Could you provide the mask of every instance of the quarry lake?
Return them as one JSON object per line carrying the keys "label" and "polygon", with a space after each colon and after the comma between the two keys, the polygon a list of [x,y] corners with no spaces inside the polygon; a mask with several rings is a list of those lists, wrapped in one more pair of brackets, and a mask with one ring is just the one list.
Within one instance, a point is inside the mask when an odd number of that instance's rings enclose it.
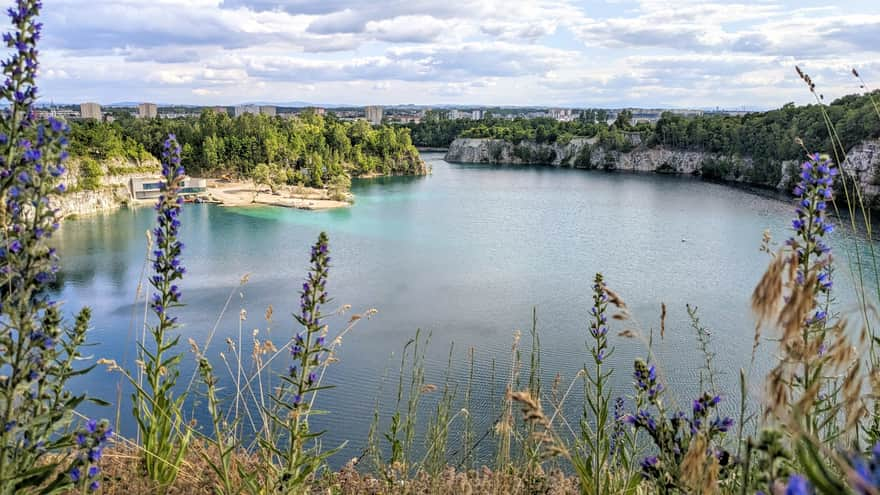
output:
{"label": "quarry lake", "polygon": [[[286,343],[298,329],[291,314],[299,308],[299,291],[308,266],[309,248],[321,230],[329,233],[332,264],[328,289],[334,307],[350,303],[354,314],[373,308],[379,311],[348,334],[324,382],[337,388],[321,392],[316,406],[330,413],[314,419],[318,427],[328,431],[322,443],[328,448],[349,441],[330,463],[336,466],[363,452],[377,401],[385,428],[396,398],[400,351],[419,329],[432,335],[426,361],[426,381],[441,388],[426,395],[421,407],[432,408],[440,396],[451,346],[454,342],[451,375],[463,397],[470,372],[469,349],[474,348],[474,381],[471,404],[456,403],[470,410],[477,438],[490,429],[497,417],[510,368],[514,332],[521,329],[525,379],[534,307],[542,348],[541,361],[547,390],[558,372],[565,387],[589,357],[586,346],[593,274],[602,271],[608,285],[625,299],[643,335],[654,329],[654,351],[677,402],[689,405],[703,362],[685,305],[697,306],[702,323],[710,329],[726,396],[723,409],[731,413],[739,399],[739,369],[750,367],[754,328],[749,299],[770,258],[759,249],[766,228],[779,244],[789,236],[793,205],[788,200],[687,177],[611,173],[543,167],[506,167],[447,164],[441,154],[425,153],[433,175],[354,181],[355,204],[351,208],[323,211],[186,205],[181,218],[187,276],[182,284],[184,307],[176,311],[183,325],[180,351],[186,353],[180,382],[187,383],[194,370],[187,337],[203,345],[215,324],[218,330],[208,351],[227,394],[235,387],[218,354],[231,355],[226,340],[243,338],[245,359],[249,360],[253,332],[278,344]],[[111,358],[132,369],[144,313],[144,302],[135,303],[138,281],[145,264],[146,236],[155,219],[152,208],[138,208],[64,222],[56,241],[63,259],[59,293],[68,314],[87,304],[93,310],[90,358]],[[616,336],[634,323],[613,322],[615,396],[631,394],[632,360],[647,354],[644,342]],[[837,309],[846,313],[856,308],[847,253],[854,248],[839,230],[833,239],[837,260]],[[98,369],[75,383],[91,394],[116,403],[120,376]],[[207,419],[202,397],[193,392],[188,410],[206,428]],[[753,376],[762,376],[773,350],[770,342],[760,347]],[[88,405],[83,412],[113,419],[115,409]],[[658,337],[661,301],[669,307],[664,340]],[[580,407],[580,387],[576,385],[568,408],[576,421]],[[330,320],[331,332],[345,326],[347,316]],[[280,371],[289,365],[289,354],[283,353],[275,361]],[[122,434],[135,435],[134,423],[121,424]],[[274,314],[268,335],[265,312],[271,304]],[[479,456],[489,456],[488,443],[479,446]],[[122,420],[131,422],[128,406],[123,406]],[[122,385],[125,401],[131,392]],[[247,314],[240,328],[241,309]],[[752,383],[756,395],[762,384]]]}

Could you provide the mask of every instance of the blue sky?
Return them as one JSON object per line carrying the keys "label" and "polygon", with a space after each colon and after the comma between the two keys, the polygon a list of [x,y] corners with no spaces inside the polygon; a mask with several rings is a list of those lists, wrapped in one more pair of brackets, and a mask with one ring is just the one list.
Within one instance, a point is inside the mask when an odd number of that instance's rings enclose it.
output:
{"label": "blue sky", "polygon": [[579,106],[776,107],[790,101],[806,103],[811,97],[793,71],[796,63],[809,73],[827,98],[860,91],[850,74],[852,66],[880,87],[880,2],[863,0],[837,3],[782,0],[718,2],[643,0],[574,1],[560,0],[54,0],[44,2],[41,87],[43,100],[63,102],[98,101],[104,104],[123,101],[230,105],[250,101],[302,101],[344,104],[458,104]]}

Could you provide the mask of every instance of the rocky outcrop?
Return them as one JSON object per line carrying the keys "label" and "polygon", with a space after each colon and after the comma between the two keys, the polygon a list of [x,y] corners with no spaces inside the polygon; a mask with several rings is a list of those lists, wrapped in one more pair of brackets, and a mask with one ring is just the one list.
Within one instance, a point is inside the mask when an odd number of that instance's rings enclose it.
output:
{"label": "rocky outcrop", "polygon": [[451,162],[466,163],[520,164],[547,164],[557,166],[575,166],[574,160],[581,151],[595,144],[596,140],[592,138],[573,138],[570,142],[563,144],[558,143],[542,144],[526,141],[518,143],[512,143],[504,140],[496,139],[459,138],[453,141],[446,154],[446,160]]}
{"label": "rocky outcrop", "polygon": [[60,218],[72,216],[83,216],[112,211],[130,203],[128,187],[106,187],[95,191],[77,191],[64,194],[55,199],[52,206],[58,209]]}
{"label": "rocky outcrop", "polygon": [[[792,185],[793,171],[797,170],[798,161],[786,161],[776,164],[759,166],[752,157],[654,147],[636,146],[632,151],[624,152],[606,149],[597,143],[595,139],[575,138],[568,143],[540,144],[533,142],[513,143],[496,139],[459,138],[451,144],[446,156],[446,161],[462,163],[513,164],[543,164],[555,166],[627,171],[699,175],[724,181],[748,183],[787,191]],[[858,181],[864,196],[874,208],[880,207],[880,140],[868,140],[854,147],[849,151],[845,167]]]}
{"label": "rocky outcrop", "polygon": [[[89,159],[72,159],[67,164],[68,171],[63,175],[61,180],[69,192],[56,198],[53,206],[58,209],[61,218],[72,216],[83,216],[111,211],[132,203],[130,191],[130,182],[132,178],[156,177],[160,169],[160,163],[154,159],[138,163],[118,159],[106,160],[100,163],[91,160],[91,164],[97,165],[97,169],[90,169],[84,165]],[[91,182],[92,189],[84,189],[86,182]],[[91,181],[85,178],[88,174],[92,174]]]}
{"label": "rocky outcrop", "polygon": [[871,206],[874,210],[880,208],[880,139],[865,141],[855,146],[849,150],[845,164],[846,170],[853,175],[860,185],[863,196],[871,199]]}

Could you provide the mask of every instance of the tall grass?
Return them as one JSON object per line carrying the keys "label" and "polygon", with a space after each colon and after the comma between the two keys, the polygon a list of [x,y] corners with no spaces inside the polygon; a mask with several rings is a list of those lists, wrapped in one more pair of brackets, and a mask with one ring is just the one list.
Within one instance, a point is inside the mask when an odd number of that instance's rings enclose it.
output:
{"label": "tall grass", "polygon": [[[880,284],[869,210],[858,178],[848,170],[847,151],[823,106],[834,161],[809,153],[801,165],[792,235],[780,249],[764,248],[772,257],[751,298],[756,319],[755,347],[773,340],[775,358],[759,405],[747,401],[750,373],[740,371],[737,420],[721,414],[719,405],[733,394],[722,394],[711,335],[695,308],[687,307],[701,359],[698,391],[681,411],[653,351],[654,331],[644,332],[624,300],[597,274],[593,280],[592,310],[585,315],[586,363],[566,385],[560,375],[547,387],[537,311],[533,310],[527,351],[520,332],[514,333],[507,369],[497,369],[493,359],[489,397],[494,421],[484,433],[475,430],[475,352],[469,348],[467,384],[456,382],[459,358],[451,345],[442,384],[429,383],[426,356],[431,334],[416,333],[401,352],[392,414],[385,419],[378,401],[359,473],[357,458],[336,474],[327,465],[339,446],[326,447],[314,426],[320,397],[332,387],[324,382],[326,370],[338,361],[342,339],[375,309],[346,317],[349,306],[329,311],[330,239],[323,232],[312,247],[293,332],[278,335],[271,306],[265,313],[266,331],[245,332],[246,308],[240,310],[236,340],[230,337],[216,361],[211,344],[218,324],[204,343],[190,342],[191,356],[179,348],[179,323],[173,313],[183,303],[178,285],[185,274],[180,257],[180,148],[173,136],[166,142],[163,169],[166,188],[157,206],[151,299],[144,304],[152,313],[139,340],[137,370],[105,359],[98,362],[123,375],[134,389],[132,418],[139,428],[136,442],[119,440],[116,466],[148,493],[178,491],[194,493],[300,494],[320,490],[348,493],[555,493],[612,494],[878,493],[880,489],[880,339],[871,320],[880,294],[868,295],[867,277]],[[74,410],[88,398],[69,391],[67,380],[90,370],[78,367],[91,313],[84,309],[69,329],[63,324],[57,304],[46,298],[45,287],[55,270],[55,254],[44,241],[57,226],[48,200],[59,191],[55,178],[63,173],[65,125],[59,122],[37,123],[33,117],[39,1],[18,0],[10,11],[14,30],[4,39],[14,53],[2,66],[9,79],[2,94],[12,107],[2,114],[4,174],[0,174],[2,298],[0,322],[0,493],[123,492],[129,486],[101,460],[112,431],[107,422],[74,423]],[[867,233],[868,260],[856,249],[852,274],[861,306],[854,319],[832,312],[835,268],[827,238],[834,226],[828,205],[838,211],[834,187],[845,196],[850,233]],[[610,359],[617,345],[633,346],[645,354],[633,363],[631,393],[612,400]],[[184,407],[193,395],[202,394],[209,421],[205,430]],[[578,419],[565,417],[575,389],[584,390]],[[186,386],[178,383],[181,366],[190,357],[198,366]],[[666,305],[661,303],[659,339],[665,339]],[[810,91],[816,93],[811,77],[797,69]],[[618,334],[611,330],[615,321],[625,326]]]}
{"label": "tall grass", "polygon": [[[765,236],[764,250],[771,254],[768,270],[753,293],[753,307],[758,320],[754,347],[765,345],[766,336],[778,343],[776,365],[765,379],[766,393],[757,408],[748,400],[752,366],[739,371],[739,393],[722,393],[712,337],[695,308],[687,306],[699,359],[698,392],[682,411],[673,406],[677,402],[653,353],[654,331],[644,332],[622,298],[596,274],[586,334],[585,364],[568,383],[558,377],[549,388],[541,382],[545,372],[537,314],[533,311],[527,351],[517,331],[509,352],[509,368],[498,370],[492,359],[489,395],[495,419],[487,432],[474,431],[474,350],[467,351],[467,384],[455,381],[459,360],[452,345],[441,384],[427,382],[426,355],[431,336],[420,331],[403,347],[397,368],[395,401],[388,417],[378,398],[364,454],[338,473],[331,473],[326,460],[335,451],[324,449],[309,423],[324,371],[336,359],[320,307],[326,302],[327,238],[322,235],[312,252],[312,268],[301,295],[303,313],[296,318],[304,330],[279,347],[253,333],[252,352],[248,357],[240,315],[238,341],[228,341],[227,355],[221,357],[233,394],[225,409],[217,387],[224,379],[215,375],[206,353],[194,345],[211,420],[210,430],[203,438],[212,447],[199,453],[212,472],[213,490],[218,493],[301,493],[320,486],[343,491],[368,489],[377,493],[452,492],[466,486],[502,493],[546,492],[554,483],[585,494],[672,493],[809,493],[876,493],[877,481],[864,472],[861,454],[876,442],[877,407],[862,395],[868,385],[875,386],[876,356],[872,349],[867,357],[858,351],[876,339],[867,320],[853,331],[849,320],[833,312],[833,261],[827,247],[835,170],[843,170],[840,179],[846,198],[861,198],[857,185],[845,170],[845,159],[832,163],[810,154],[802,167],[792,237],[777,251]],[[612,398],[609,380],[617,372],[608,361],[619,344],[642,346],[645,357],[634,362],[632,393],[626,397]],[[583,390],[580,419],[573,421],[564,414],[576,388]],[[293,364],[287,373],[274,374],[272,362],[289,353]],[[720,414],[719,403],[735,397],[736,420]],[[659,339],[666,338],[666,305],[661,303]],[[502,377],[503,395],[495,395],[495,377]],[[619,334],[610,330],[615,320],[625,324]],[[463,474],[463,470],[486,464],[477,474]],[[257,441],[245,441],[250,431]],[[340,334],[348,333],[357,317]]]}

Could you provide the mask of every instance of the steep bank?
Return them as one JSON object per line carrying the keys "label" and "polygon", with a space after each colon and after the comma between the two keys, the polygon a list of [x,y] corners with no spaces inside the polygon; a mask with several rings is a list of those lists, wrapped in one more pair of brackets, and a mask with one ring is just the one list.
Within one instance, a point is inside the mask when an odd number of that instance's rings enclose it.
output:
{"label": "steep bank", "polygon": [[108,187],[93,191],[75,191],[64,194],[56,199],[53,203],[53,207],[59,209],[59,218],[74,216],[85,216],[112,211],[126,205],[132,204],[129,198],[128,188],[114,187]]}
{"label": "steep bank", "polygon": [[[496,139],[459,138],[452,143],[446,155],[446,161],[457,163],[509,164],[515,165],[534,164],[579,168],[679,174],[691,174],[724,181],[744,183],[789,191],[798,162],[793,160],[774,163],[758,163],[753,157],[720,154],[660,147],[646,147],[635,141],[631,143],[634,147],[631,151],[625,152],[604,149],[595,139],[573,138],[567,143],[539,143],[528,141],[517,143]],[[852,148],[849,152],[845,166],[857,179],[868,202],[872,208],[880,208],[880,140],[867,140]]]}
{"label": "steep bank", "polygon": [[71,216],[84,216],[112,211],[126,205],[135,204],[131,197],[129,186],[131,179],[153,177],[160,171],[160,163],[155,158],[138,162],[115,159],[105,160],[100,162],[87,158],[77,157],[68,162],[68,172],[61,178],[68,191],[56,199],[53,206],[58,209],[60,218]]}

